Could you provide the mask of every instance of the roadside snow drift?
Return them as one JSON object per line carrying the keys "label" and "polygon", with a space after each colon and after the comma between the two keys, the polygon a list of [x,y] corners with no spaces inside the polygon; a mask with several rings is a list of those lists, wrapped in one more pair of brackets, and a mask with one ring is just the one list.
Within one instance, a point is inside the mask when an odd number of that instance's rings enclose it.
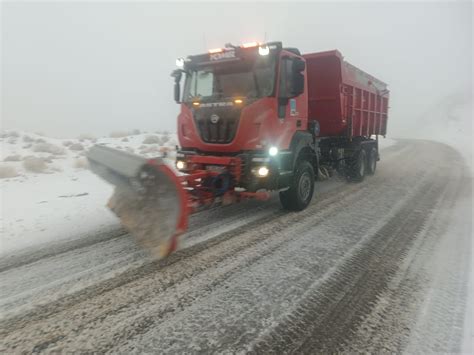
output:
{"label": "roadside snow drift", "polygon": [[[164,133],[114,132],[109,137],[95,138],[89,135],[83,135],[76,139],[57,139],[29,133],[13,131],[4,131],[0,136],[2,147],[0,159],[0,186],[2,202],[0,211],[1,229],[1,255],[7,254],[17,250],[47,242],[79,238],[85,235],[119,227],[117,219],[105,206],[114,188],[90,172],[85,154],[92,145],[97,143],[149,157],[163,156],[174,157],[176,138],[174,134]],[[172,160],[168,158],[167,163],[172,164]]]}

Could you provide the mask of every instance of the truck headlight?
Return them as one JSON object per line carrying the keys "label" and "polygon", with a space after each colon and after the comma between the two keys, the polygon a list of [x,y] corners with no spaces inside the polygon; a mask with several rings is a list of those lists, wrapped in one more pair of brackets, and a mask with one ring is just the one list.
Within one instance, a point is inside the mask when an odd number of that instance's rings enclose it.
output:
{"label": "truck headlight", "polygon": [[269,155],[272,156],[276,156],[278,153],[278,148],[274,146],[273,146],[269,148]]}
{"label": "truck headlight", "polygon": [[178,160],[176,163],[176,166],[178,170],[183,170],[185,167],[185,162],[183,161]]}
{"label": "truck headlight", "polygon": [[259,46],[258,51],[261,56],[265,56],[269,54],[270,50],[268,46],[264,45],[266,46]]}
{"label": "truck headlight", "polygon": [[257,173],[259,177],[266,177],[268,175],[269,171],[269,169],[267,167],[263,166],[258,169]]}
{"label": "truck headlight", "polygon": [[184,58],[177,58],[176,61],[176,66],[179,68],[183,68],[184,66],[185,61]]}

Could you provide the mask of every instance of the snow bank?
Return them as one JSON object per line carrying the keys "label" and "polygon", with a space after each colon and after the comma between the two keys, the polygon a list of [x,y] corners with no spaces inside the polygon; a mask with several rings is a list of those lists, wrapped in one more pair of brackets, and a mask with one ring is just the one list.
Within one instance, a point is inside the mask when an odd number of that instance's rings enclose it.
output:
{"label": "snow bank", "polygon": [[[96,142],[115,148],[125,150],[149,157],[162,156],[165,152],[170,158],[174,157],[174,148],[177,143],[176,135],[167,133],[147,133],[116,137],[95,138],[84,135],[77,139],[57,139],[24,132],[6,131],[0,134],[2,148],[0,158],[0,171],[6,171],[4,177],[0,179],[0,197],[2,201],[0,209],[1,235],[0,256],[25,248],[52,241],[73,239],[118,225],[118,220],[105,206],[113,190],[111,186],[87,170],[86,151]],[[38,170],[32,169],[24,161],[41,161],[43,168]],[[148,136],[156,136],[161,144],[142,144]]]}

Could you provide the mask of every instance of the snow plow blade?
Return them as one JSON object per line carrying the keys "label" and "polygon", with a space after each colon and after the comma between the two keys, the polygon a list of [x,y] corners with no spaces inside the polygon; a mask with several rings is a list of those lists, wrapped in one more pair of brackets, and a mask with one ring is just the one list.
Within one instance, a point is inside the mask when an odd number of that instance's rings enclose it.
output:
{"label": "snow plow blade", "polygon": [[186,193],[178,176],[159,158],[149,159],[130,153],[99,145],[96,145],[90,149],[87,155],[91,169],[94,173],[115,186],[115,191],[108,203],[108,207],[118,216],[122,224],[140,244],[150,251],[153,255],[160,258],[168,255],[178,248],[179,236],[186,230],[188,217]]}

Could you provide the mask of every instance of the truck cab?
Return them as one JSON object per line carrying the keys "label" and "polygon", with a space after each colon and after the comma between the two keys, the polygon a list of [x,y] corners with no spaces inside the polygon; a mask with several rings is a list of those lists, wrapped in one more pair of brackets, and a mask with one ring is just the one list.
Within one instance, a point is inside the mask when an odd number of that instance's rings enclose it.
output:
{"label": "truck cab", "polygon": [[[178,118],[178,135],[181,149],[178,153],[178,168],[184,172],[196,169],[187,161],[189,156],[220,156],[237,157],[241,162],[241,173],[235,184],[250,191],[256,191],[260,189],[277,190],[288,187],[294,168],[295,160],[302,149],[308,150],[307,154],[315,153],[313,136],[308,130],[308,120],[307,91],[305,61],[297,49],[285,49],[279,41],[265,44],[253,43],[210,50],[209,53],[179,59],[180,68],[173,73],[175,80],[175,100],[182,106]],[[218,163],[200,167],[205,169],[218,168]],[[184,76],[184,85],[182,91],[180,85]]]}

